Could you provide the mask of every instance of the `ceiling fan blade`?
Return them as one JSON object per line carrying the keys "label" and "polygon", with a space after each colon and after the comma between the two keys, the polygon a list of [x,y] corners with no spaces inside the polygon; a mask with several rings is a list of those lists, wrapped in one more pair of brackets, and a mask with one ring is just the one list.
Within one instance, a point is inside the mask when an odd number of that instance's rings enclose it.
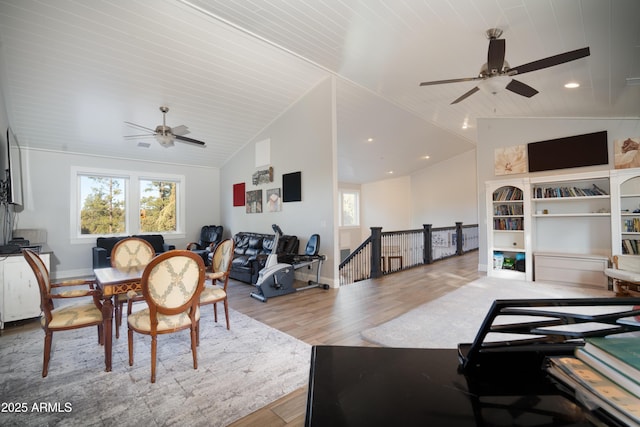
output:
{"label": "ceiling fan blade", "polygon": [[154,134],[141,134],[137,135],[128,135],[124,136],[125,139],[129,139],[144,138],[148,138],[153,137],[156,135]]}
{"label": "ceiling fan blade", "polygon": [[539,93],[537,90],[526,84],[514,79],[512,79],[506,87],[506,89],[518,94],[529,98]]}
{"label": "ceiling fan blade", "polygon": [[180,126],[172,127],[171,129],[171,133],[173,133],[175,135],[185,135],[189,133],[190,133],[187,126],[183,125],[178,125]]}
{"label": "ceiling fan blade", "polygon": [[468,78],[460,78],[456,79],[440,80],[436,81],[424,82],[420,83],[420,86],[436,85],[440,84],[455,83],[459,82],[474,81],[481,80],[484,78],[478,77],[472,77]]}
{"label": "ceiling fan blade", "polygon": [[125,123],[133,127],[155,133],[155,130],[153,129],[148,128],[131,122],[126,121],[123,123]]}
{"label": "ceiling fan blade", "polygon": [[201,141],[183,136],[174,134],[175,138],[178,140],[191,143],[202,146],[206,146],[206,143]]}
{"label": "ceiling fan blade", "polygon": [[473,94],[478,91],[479,91],[479,88],[476,86],[452,102],[451,105],[455,104],[465,99]]}
{"label": "ceiling fan blade", "polygon": [[568,62],[586,57],[590,55],[590,50],[588,46],[584,48],[578,49],[542,59],[518,66],[510,69],[508,74],[521,74],[558,65]]}
{"label": "ceiling fan blade", "polygon": [[490,39],[488,54],[487,66],[489,74],[497,74],[502,70],[504,62],[505,52],[505,39]]}

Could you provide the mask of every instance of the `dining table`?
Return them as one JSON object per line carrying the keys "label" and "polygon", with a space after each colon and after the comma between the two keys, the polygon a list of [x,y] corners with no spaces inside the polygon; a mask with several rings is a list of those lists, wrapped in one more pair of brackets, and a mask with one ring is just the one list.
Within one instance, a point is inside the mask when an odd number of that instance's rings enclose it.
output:
{"label": "dining table", "polygon": [[125,294],[131,291],[141,291],[141,280],[145,266],[143,265],[134,267],[124,268],[107,267],[94,269],[94,273],[97,287],[102,292],[103,306],[102,310],[103,316],[104,348],[105,352],[105,370],[109,373],[112,369],[112,329],[114,310],[114,297],[120,294]]}

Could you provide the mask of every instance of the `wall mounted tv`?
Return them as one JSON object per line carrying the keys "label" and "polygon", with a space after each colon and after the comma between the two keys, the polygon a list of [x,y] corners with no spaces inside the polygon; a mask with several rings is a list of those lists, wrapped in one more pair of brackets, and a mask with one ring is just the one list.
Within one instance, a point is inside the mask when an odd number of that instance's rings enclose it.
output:
{"label": "wall mounted tv", "polygon": [[22,205],[23,201],[21,165],[21,157],[20,148],[16,136],[10,128],[7,128],[6,137],[6,141],[0,141],[5,143],[2,148],[2,179],[7,181],[7,202],[16,205]]}
{"label": "wall mounted tv", "polygon": [[608,145],[607,130],[598,132],[555,139],[531,143],[527,144],[529,172],[535,172],[589,166],[608,164]]}

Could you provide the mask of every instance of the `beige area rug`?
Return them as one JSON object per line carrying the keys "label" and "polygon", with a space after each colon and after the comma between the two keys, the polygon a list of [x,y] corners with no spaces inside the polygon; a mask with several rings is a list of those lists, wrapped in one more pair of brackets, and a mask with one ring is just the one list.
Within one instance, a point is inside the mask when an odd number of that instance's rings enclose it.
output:
{"label": "beige area rug", "polygon": [[97,328],[54,333],[52,357],[47,378],[41,377],[44,334],[40,329],[0,337],[0,402],[3,406],[0,415],[0,426],[33,426],[96,426],[137,425],[141,427],[179,425],[202,426],[224,426],[303,386],[308,382],[311,346],[233,310],[230,311],[231,331],[226,330],[223,314],[216,325],[210,305],[202,314],[200,345],[198,349],[198,370],[193,370],[189,330],[158,337],[158,360],[155,385],[150,382],[150,337],[134,334],[134,366],[129,366],[125,323],[121,329],[121,338],[113,342],[113,372],[104,372],[104,350],[97,342]]}
{"label": "beige area rug", "polygon": [[472,343],[493,302],[497,299],[522,299],[612,297],[613,293],[609,291],[568,285],[508,280],[490,277],[483,277],[443,296],[379,326],[363,331],[361,335],[367,341],[387,347],[417,348],[457,348],[459,343]]}

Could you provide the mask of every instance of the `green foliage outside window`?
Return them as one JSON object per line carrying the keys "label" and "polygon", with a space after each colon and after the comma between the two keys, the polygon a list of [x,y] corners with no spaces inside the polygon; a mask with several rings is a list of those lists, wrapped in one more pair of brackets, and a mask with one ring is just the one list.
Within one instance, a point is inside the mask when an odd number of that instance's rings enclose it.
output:
{"label": "green foliage outside window", "polygon": [[157,232],[176,231],[176,182],[152,181],[140,180],[141,193],[140,208],[140,230],[143,232]]}
{"label": "green foliage outside window", "polygon": [[126,216],[124,186],[124,179],[120,178],[103,177],[95,176],[83,176],[81,179],[81,192],[84,198],[80,214],[81,224],[81,234],[121,234],[125,232],[126,228],[125,220]]}

